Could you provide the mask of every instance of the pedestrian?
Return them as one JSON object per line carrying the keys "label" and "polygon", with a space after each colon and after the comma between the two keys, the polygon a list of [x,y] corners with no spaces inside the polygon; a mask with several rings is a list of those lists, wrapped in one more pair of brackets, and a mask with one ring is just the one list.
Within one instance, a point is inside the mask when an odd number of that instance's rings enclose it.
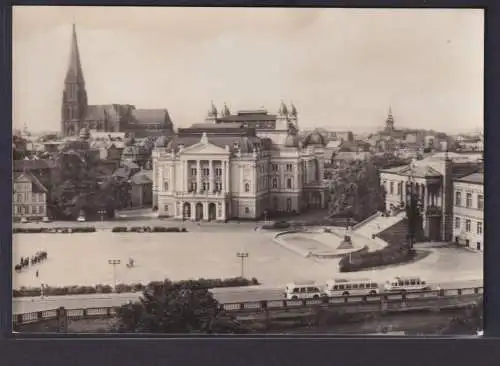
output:
{"label": "pedestrian", "polygon": [[36,275],[35,273],[37,279],[39,276],[39,270],[36,270]]}

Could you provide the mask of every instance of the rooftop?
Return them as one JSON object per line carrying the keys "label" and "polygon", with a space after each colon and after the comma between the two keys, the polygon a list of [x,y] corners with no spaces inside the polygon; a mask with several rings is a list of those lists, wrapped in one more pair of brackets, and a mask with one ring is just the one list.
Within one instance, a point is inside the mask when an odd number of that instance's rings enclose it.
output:
{"label": "rooftop", "polygon": [[484,174],[482,173],[475,173],[468,175],[458,179],[455,180],[458,182],[463,182],[475,184],[484,184]]}

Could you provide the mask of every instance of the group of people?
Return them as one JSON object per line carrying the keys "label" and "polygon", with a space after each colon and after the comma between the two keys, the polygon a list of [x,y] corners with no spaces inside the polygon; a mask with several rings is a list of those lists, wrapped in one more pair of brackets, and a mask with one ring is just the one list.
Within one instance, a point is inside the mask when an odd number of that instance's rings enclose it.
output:
{"label": "group of people", "polygon": [[[27,268],[31,265],[38,264],[47,259],[47,252],[45,251],[41,251],[36,253],[31,258],[27,257],[21,257],[20,260],[19,264],[15,265],[15,268],[16,272],[20,272],[23,268]],[[38,277],[38,269],[36,272],[36,277]]]}

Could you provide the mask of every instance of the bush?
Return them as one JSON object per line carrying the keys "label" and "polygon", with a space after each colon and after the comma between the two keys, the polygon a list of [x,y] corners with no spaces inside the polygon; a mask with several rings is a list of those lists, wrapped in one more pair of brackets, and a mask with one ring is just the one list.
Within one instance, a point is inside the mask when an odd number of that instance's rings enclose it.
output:
{"label": "bush", "polygon": [[340,272],[352,272],[370,268],[400,263],[411,259],[412,255],[408,247],[404,246],[389,246],[377,251],[369,252],[368,249],[361,251],[355,252],[342,258],[339,263],[339,268]]}
{"label": "bush", "polygon": [[[241,287],[255,285],[260,285],[259,281],[255,277],[250,279],[238,277],[223,279],[209,279],[185,280],[172,283],[174,287],[189,287],[202,289],[206,289],[230,287]],[[77,286],[55,287],[45,286],[43,292],[45,296],[55,296],[83,294],[108,293],[114,292],[112,286],[99,284],[95,286]],[[150,288],[164,283],[160,281],[153,281],[146,286],[140,283],[126,284],[117,284],[115,289],[117,293],[126,293],[143,291],[147,288]],[[30,288],[22,287],[13,291],[13,297],[37,297],[41,296],[41,289],[37,287]]]}
{"label": "bush", "polygon": [[13,233],[91,233],[96,232],[96,227],[50,227],[52,228],[46,227],[38,227],[36,228],[13,228]]}
{"label": "bush", "polygon": [[262,229],[270,230],[281,229],[287,229],[291,227],[291,225],[289,222],[285,221],[276,221],[271,224],[267,224],[262,226]]}
{"label": "bush", "polygon": [[128,228],[126,227],[113,227],[112,230],[112,232],[127,232],[128,230]]}
{"label": "bush", "polygon": [[134,233],[158,233],[163,232],[161,233],[168,232],[187,232],[186,228],[172,227],[162,227],[158,226],[152,227],[146,226],[143,226],[139,227],[133,227],[129,228],[125,227],[116,227],[112,228],[112,232],[120,232],[125,233],[123,232]]}

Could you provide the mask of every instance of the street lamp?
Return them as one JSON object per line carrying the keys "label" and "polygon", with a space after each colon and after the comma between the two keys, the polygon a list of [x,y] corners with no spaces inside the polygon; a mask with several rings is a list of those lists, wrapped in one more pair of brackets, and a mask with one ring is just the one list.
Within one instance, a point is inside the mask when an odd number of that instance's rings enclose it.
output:
{"label": "street lamp", "polygon": [[116,291],[116,265],[117,265],[121,264],[121,260],[117,260],[115,259],[111,260],[111,258],[109,261],[108,259],[108,264],[112,265],[113,267],[113,280],[114,288]]}
{"label": "street lamp", "polygon": [[244,278],[244,262],[247,257],[248,259],[248,252],[242,251],[243,252],[239,252],[235,255],[241,260],[241,277]]}

